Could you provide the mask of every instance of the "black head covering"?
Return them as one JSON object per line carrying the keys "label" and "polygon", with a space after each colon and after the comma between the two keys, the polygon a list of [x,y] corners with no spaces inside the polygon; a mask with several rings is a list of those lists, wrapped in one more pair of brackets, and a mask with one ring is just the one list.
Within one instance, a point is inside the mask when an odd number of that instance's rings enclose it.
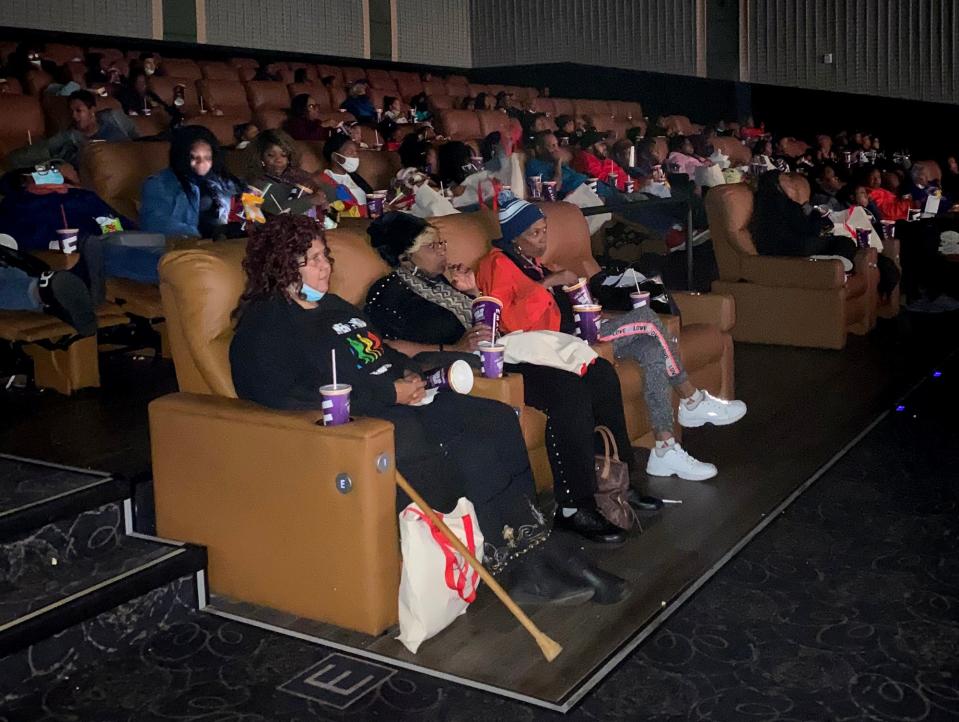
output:
{"label": "black head covering", "polygon": [[412,247],[416,238],[428,225],[426,221],[421,218],[407,213],[397,212],[388,212],[368,226],[368,233],[371,239],[371,244],[380,254],[386,263],[395,268],[399,266],[401,257]]}

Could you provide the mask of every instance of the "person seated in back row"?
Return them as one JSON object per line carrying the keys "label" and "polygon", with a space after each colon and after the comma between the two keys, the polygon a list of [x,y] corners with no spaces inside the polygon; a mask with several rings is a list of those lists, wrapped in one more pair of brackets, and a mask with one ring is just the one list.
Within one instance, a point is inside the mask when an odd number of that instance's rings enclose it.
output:
{"label": "person seated in back row", "polygon": [[[857,242],[848,236],[832,234],[834,223],[809,204],[809,183],[802,175],[769,171],[760,176],[750,227],[758,253],[762,255],[807,257],[816,255],[839,256],[852,263],[858,250]],[[899,281],[900,273],[891,258],[878,254],[879,276],[878,290],[881,297],[888,297]]]}
{"label": "person seated in back row", "polygon": [[360,162],[358,146],[350,137],[342,133],[336,133],[324,144],[323,155],[329,165],[324,174],[326,183],[334,188],[330,207],[341,216],[363,218],[367,217],[367,194],[373,192],[373,188],[358,172]]}
{"label": "person seated in back row", "polygon": [[88,143],[101,141],[116,142],[138,139],[139,134],[132,121],[122,112],[113,108],[96,111],[96,96],[88,90],[78,90],[70,95],[68,103],[71,116],[71,127],[47,139],[36,139],[33,144],[22,147],[8,154],[6,163],[8,167],[28,167],[53,160],[61,160],[79,169],[80,152]]}
{"label": "person seated in back row", "polygon": [[292,138],[281,130],[267,130],[257,136],[255,146],[261,170],[247,178],[249,185],[263,193],[264,201],[260,208],[264,214],[272,215],[284,213],[306,214],[321,218],[328,205],[327,191],[332,191],[332,187],[318,180],[316,176],[300,168],[299,153]]}
{"label": "person seated in back row", "polygon": [[368,83],[364,80],[356,80],[348,87],[348,96],[341,104],[339,108],[352,114],[358,123],[365,124],[374,124],[378,121],[376,109],[367,93]]}

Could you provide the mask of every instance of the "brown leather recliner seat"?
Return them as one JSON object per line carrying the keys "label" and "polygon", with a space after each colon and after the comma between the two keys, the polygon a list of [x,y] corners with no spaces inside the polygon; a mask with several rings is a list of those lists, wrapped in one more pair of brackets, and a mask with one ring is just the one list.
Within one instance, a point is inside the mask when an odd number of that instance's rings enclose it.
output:
{"label": "brown leather recliner seat", "polygon": [[471,110],[447,109],[438,109],[436,116],[437,131],[454,140],[468,140],[484,137],[479,114]]}
{"label": "brown leather recliner seat", "polygon": [[718,136],[713,138],[711,142],[714,148],[720,150],[729,157],[732,166],[736,166],[745,165],[749,163],[752,157],[750,149],[742,144],[742,142],[736,138],[727,136]]}
{"label": "brown leather recliner seat", "polygon": [[154,75],[148,79],[148,88],[158,96],[165,104],[173,104],[175,96],[175,90],[177,86],[183,86],[184,105],[179,108],[185,117],[199,113],[200,105],[195,79],[185,77],[163,76]]}
{"label": "brown leather recliner seat", "polygon": [[245,83],[248,102],[251,109],[257,111],[265,108],[276,109],[286,109],[290,107],[291,98],[287,86],[280,82],[266,81],[250,81]]}
{"label": "brown leather recliner seat", "polygon": [[199,65],[203,79],[218,81],[224,80],[233,81],[240,80],[237,67],[233,64],[216,61],[200,61]]}
{"label": "brown leather recliner seat", "polygon": [[[806,258],[759,256],[749,229],[753,208],[754,193],[745,183],[723,185],[712,189],[706,197],[706,208],[720,278],[712,284],[712,292],[727,294],[735,298],[737,322],[732,335],[736,341],[839,349],[845,345],[847,332],[864,334],[874,326],[878,275],[875,249],[861,251],[857,256],[853,275],[846,279],[841,263],[837,260],[814,262]],[[805,199],[809,196],[808,182],[800,176],[790,176],[790,181],[804,186]]]}
{"label": "brown leather recliner seat", "polygon": [[35,142],[42,139],[45,133],[45,118],[39,99],[35,97],[24,95],[2,94],[0,98],[0,165],[9,152],[17,149],[28,144],[29,139]]}
{"label": "brown leather recliner seat", "polygon": [[236,122],[249,121],[252,115],[244,84],[237,80],[202,80],[197,82],[197,89],[205,104],[205,109],[211,112],[215,109],[222,112],[224,116],[240,119]]}
{"label": "brown leather recliner seat", "polygon": [[[210,587],[214,592],[370,634],[378,634],[396,622],[400,563],[395,498],[393,425],[383,420],[360,418],[342,427],[324,428],[317,425],[321,412],[276,412],[236,398],[227,354],[234,329],[231,317],[245,282],[241,264],[245,249],[243,241],[229,241],[168,253],[160,263],[161,289],[171,332],[171,342],[180,392],[155,400],[149,408],[158,532],[163,536],[207,545]],[[361,305],[370,285],[388,270],[364,237],[338,228],[327,235],[336,266],[330,291]],[[476,379],[479,394],[517,406],[522,404],[522,381],[517,377],[504,380]]]}

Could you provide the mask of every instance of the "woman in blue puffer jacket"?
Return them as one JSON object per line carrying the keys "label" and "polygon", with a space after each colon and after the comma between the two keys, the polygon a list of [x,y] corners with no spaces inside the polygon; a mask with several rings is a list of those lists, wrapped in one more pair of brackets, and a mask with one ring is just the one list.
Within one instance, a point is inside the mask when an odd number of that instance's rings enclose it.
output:
{"label": "woman in blue puffer jacket", "polygon": [[[242,236],[239,223],[230,223],[229,218],[233,197],[242,192],[244,185],[226,170],[218,143],[210,131],[200,126],[185,126],[175,131],[171,143],[169,168],[147,178],[143,185],[141,195],[140,226],[142,231],[172,237],[218,238]],[[166,250],[165,246],[135,246],[113,245],[104,247],[104,265],[107,276],[118,276],[146,283],[158,283],[157,263]]]}

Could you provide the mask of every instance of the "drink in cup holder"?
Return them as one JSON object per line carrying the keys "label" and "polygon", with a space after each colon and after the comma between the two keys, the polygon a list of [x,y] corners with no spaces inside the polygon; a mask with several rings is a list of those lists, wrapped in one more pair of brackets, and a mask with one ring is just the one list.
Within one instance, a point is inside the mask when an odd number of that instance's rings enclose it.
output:
{"label": "drink in cup holder", "polygon": [[485,378],[501,378],[503,375],[505,346],[484,342],[480,344],[479,349],[482,361],[482,373]]}
{"label": "drink in cup holder", "polygon": [[541,200],[543,196],[543,182],[541,174],[540,175],[532,176],[528,179],[528,183],[531,200]]}
{"label": "drink in cup holder", "polygon": [[547,181],[543,183],[543,199],[550,202],[555,202],[557,199],[557,181]]}
{"label": "drink in cup holder", "polygon": [[320,387],[320,393],[322,398],[323,422],[325,426],[341,425],[350,422],[350,400],[351,384],[329,384]]}
{"label": "drink in cup holder", "polygon": [[649,305],[650,295],[648,292],[640,291],[635,291],[630,293],[631,304],[633,309],[643,308]]}
{"label": "drink in cup holder", "polygon": [[71,254],[77,251],[78,243],[78,237],[79,229],[58,229],[57,232],[58,237],[57,241],[60,251],[65,254]]}
{"label": "drink in cup holder", "polygon": [[574,313],[574,319],[577,325],[577,334],[583,340],[590,344],[594,343],[598,340],[601,317],[602,306],[595,304],[587,305],[574,305],[572,309]]}
{"label": "drink in cup holder", "polygon": [[382,217],[384,210],[384,206],[386,199],[387,191],[377,191],[367,195],[367,206],[369,218],[376,219]]}
{"label": "drink in cup holder", "polygon": [[861,249],[869,248],[870,234],[870,230],[863,228],[855,228],[857,246]]}

